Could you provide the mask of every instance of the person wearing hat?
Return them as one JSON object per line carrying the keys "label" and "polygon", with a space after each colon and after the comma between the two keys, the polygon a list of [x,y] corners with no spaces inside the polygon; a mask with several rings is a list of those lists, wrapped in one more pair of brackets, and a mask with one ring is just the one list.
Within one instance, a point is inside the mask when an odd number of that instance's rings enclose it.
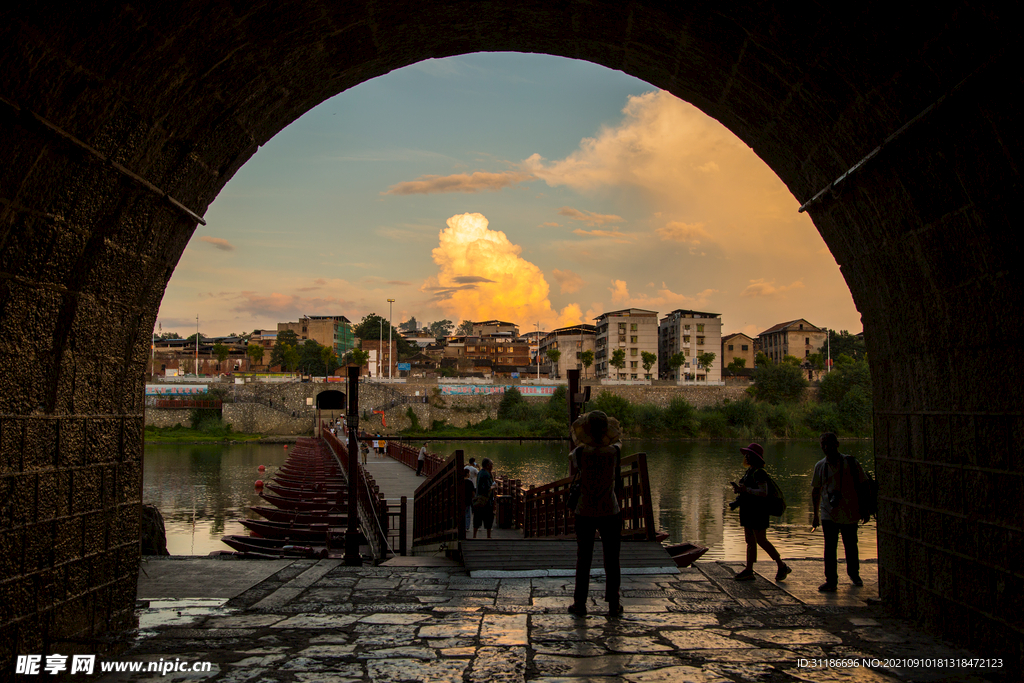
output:
{"label": "person wearing hat", "polygon": [[573,602],[568,608],[568,613],[583,617],[587,612],[590,574],[596,531],[601,535],[606,578],[605,599],[608,603],[608,615],[615,617],[623,612],[618,593],[621,582],[619,558],[622,528],[621,509],[618,501],[620,493],[621,431],[617,420],[600,411],[592,411],[579,417],[571,426],[571,437],[575,447],[570,455],[571,469],[580,476],[580,499],[574,510],[577,554]]}
{"label": "person wearing hat", "polygon": [[738,483],[730,482],[735,493],[739,495],[733,507],[738,504],[740,511],[740,523],[744,530],[746,545],[746,568],[733,577],[738,581],[749,581],[755,578],[753,567],[757,559],[757,549],[759,545],[778,565],[775,581],[783,581],[791,571],[790,567],[784,563],[777,550],[766,537],[766,531],[769,525],[769,514],[764,500],[770,493],[769,478],[763,468],[765,463],[763,447],[756,443],[752,443],[747,447],[739,449],[744,455],[744,465],[748,468]]}

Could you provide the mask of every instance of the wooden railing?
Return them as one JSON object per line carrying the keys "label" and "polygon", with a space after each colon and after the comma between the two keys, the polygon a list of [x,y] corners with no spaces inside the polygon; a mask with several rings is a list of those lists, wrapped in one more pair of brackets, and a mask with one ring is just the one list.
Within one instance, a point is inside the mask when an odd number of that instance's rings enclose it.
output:
{"label": "wooden railing", "polygon": [[[372,476],[364,469],[357,459],[356,464],[357,507],[361,529],[377,562],[387,559],[388,554],[407,554],[406,535],[407,525],[406,518],[407,500],[403,496],[398,504],[390,503],[384,497]],[[343,472],[348,473],[348,450],[339,438],[331,432],[328,425],[325,421],[321,426],[321,436],[336,456]]]}
{"label": "wooden railing", "polygon": [[[418,466],[418,458],[419,448],[418,448],[394,441],[388,441],[386,448],[387,455],[415,470]],[[426,455],[423,472],[428,478],[432,476],[445,465],[445,459],[435,453],[428,452]]]}
{"label": "wooden railing", "polygon": [[[621,459],[622,495],[619,501],[623,519],[623,538],[633,540],[654,540],[657,532],[654,521],[645,453],[637,453]],[[539,487],[532,487],[524,492],[523,503],[523,527],[524,537],[561,536],[573,534],[575,518],[565,503],[572,477],[568,477]]]}
{"label": "wooden railing", "polygon": [[[413,523],[413,545],[437,545],[444,544],[454,550],[456,545],[465,539],[465,510],[470,501],[465,500],[463,450],[457,450],[439,466],[415,492]],[[427,466],[432,465],[428,458]]]}

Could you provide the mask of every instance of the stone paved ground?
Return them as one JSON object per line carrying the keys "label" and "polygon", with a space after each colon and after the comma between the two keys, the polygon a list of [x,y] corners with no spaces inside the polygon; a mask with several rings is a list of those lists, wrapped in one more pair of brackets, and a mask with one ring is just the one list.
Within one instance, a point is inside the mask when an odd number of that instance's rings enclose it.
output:
{"label": "stone paved ground", "polygon": [[752,583],[733,582],[739,563],[705,562],[672,575],[626,576],[623,581],[624,616],[616,620],[603,615],[602,583],[593,582],[589,616],[578,619],[564,612],[572,593],[572,577],[473,579],[458,567],[349,568],[334,560],[299,560],[233,599],[154,600],[142,614],[140,637],[120,661],[213,662],[209,673],[113,674],[89,678],[107,683],[150,680],[159,681],[280,682],[435,681],[567,683],[769,681],[964,681],[999,680],[998,674],[967,669],[886,667],[862,668],[814,667],[821,659],[853,659],[981,657],[992,654],[959,651],[884,613],[875,599],[876,564],[865,562],[863,589],[841,582],[838,594],[820,595],[821,562],[793,561],[794,574],[781,586],[760,576]]}

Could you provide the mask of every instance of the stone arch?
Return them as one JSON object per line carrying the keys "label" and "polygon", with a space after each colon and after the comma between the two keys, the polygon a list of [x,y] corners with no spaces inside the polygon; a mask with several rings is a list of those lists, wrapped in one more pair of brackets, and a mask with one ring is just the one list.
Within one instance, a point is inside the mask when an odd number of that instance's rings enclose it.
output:
{"label": "stone arch", "polygon": [[0,637],[3,667],[14,653],[74,648],[68,641],[126,627],[131,622],[137,566],[144,366],[148,339],[165,286],[202,213],[239,167],[275,133],[322,100],[368,79],[423,59],[479,51],[540,52],[587,60],[629,73],[684,98],[726,125],[764,160],[807,208],[841,268],[862,313],[874,377],[877,470],[883,490],[879,545],[883,597],[901,613],[922,617],[946,634],[1021,655],[1022,535],[1017,504],[1024,495],[1024,436],[1013,334],[1022,305],[1022,280],[1012,275],[1022,253],[1015,226],[1022,159],[1015,104],[1022,78],[1006,59],[1013,36],[1012,6],[961,4],[902,14],[890,4],[867,3],[833,12],[742,2],[733,5],[526,1],[459,2],[286,0],[254,6],[198,1],[188,5],[101,3],[53,8],[42,2],[0,10],[0,133],[4,142],[0,172],[0,509]]}
{"label": "stone arch", "polygon": [[347,399],[345,393],[337,390],[329,389],[317,393],[315,397],[316,408],[319,410],[336,411],[344,411],[347,407]]}

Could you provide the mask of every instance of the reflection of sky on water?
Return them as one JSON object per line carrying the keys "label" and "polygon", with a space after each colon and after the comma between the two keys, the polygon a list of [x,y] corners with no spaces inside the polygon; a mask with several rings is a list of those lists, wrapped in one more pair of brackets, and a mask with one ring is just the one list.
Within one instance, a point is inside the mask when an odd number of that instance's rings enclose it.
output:
{"label": "reflection of sky on water", "polygon": [[[278,445],[239,444],[235,445],[146,445],[143,502],[156,504],[163,514],[168,536],[168,550],[175,555],[203,555],[228,548],[220,540],[222,535],[247,533],[237,520],[252,516],[247,507],[259,503],[253,487],[259,465],[276,466],[284,462],[289,452]],[[673,542],[694,541],[711,547],[705,558],[737,560],[744,557],[743,529],[738,525],[738,513],[728,510],[727,503],[734,498],[729,483],[743,474],[742,457],[738,449],[746,443],[712,442],[633,441],[625,443],[625,452],[647,451],[656,520]],[[823,546],[820,531],[810,534],[810,483],[813,466],[823,456],[816,442],[789,442],[766,445],[767,467],[785,493],[788,507],[780,521],[774,520],[768,536],[786,558],[820,557]],[[557,442],[519,443],[432,442],[433,450],[447,457],[458,447],[479,461],[488,456],[495,461],[495,475],[521,480],[524,484],[541,484],[566,476],[566,445]],[[874,469],[871,441],[843,443],[843,451],[858,458],[869,471]],[[873,520],[859,533],[861,558],[868,559],[878,556]]]}

